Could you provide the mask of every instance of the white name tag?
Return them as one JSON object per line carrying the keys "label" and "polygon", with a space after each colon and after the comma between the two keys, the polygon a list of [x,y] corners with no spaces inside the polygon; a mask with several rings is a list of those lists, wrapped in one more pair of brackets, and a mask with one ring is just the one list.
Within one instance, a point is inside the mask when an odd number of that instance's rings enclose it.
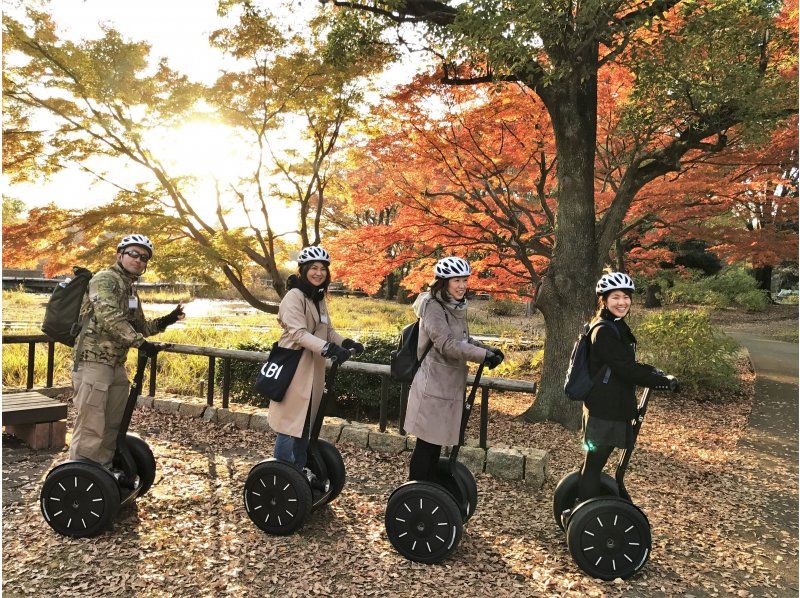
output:
{"label": "white name tag", "polygon": [[138,298],[135,296],[131,296],[128,302],[128,306],[130,310],[134,310],[137,309],[138,305]]}
{"label": "white name tag", "polygon": [[323,324],[328,324],[328,317],[326,313],[322,313],[324,314],[321,314],[321,318],[320,322]]}

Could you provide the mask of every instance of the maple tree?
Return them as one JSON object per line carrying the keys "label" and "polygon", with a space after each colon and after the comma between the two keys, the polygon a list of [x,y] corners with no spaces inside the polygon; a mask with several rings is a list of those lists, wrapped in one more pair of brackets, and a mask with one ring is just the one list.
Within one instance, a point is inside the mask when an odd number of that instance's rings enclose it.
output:
{"label": "maple tree", "polygon": [[[552,239],[534,234],[526,240],[530,265],[518,261],[502,266],[514,276],[525,268],[535,292],[535,305],[544,316],[547,331],[541,383],[536,400],[524,415],[530,420],[553,419],[573,428],[579,423],[579,406],[565,400],[561,386],[574,334],[591,312],[594,300],[593,286],[619,236],[638,193],[652,181],[684,168],[683,160],[697,160],[699,155],[717,153],[727,146],[729,130],[742,123],[765,125],[795,112],[795,87],[785,71],[796,62],[788,24],[769,2],[655,0],[651,2],[599,1],[581,3],[525,2],[465,2],[457,5],[429,0],[356,2],[333,0],[334,5],[383,17],[387,25],[418,23],[428,48],[441,59],[440,80],[454,86],[517,82],[539,97],[547,112],[555,141],[556,179]],[[629,70],[632,84],[621,102],[620,113],[604,124],[598,91],[604,73],[617,66]],[[534,265],[538,243],[551,245],[549,258]],[[475,226],[484,226],[492,210],[476,211]],[[529,221],[525,225],[534,229],[540,222]],[[465,196],[451,199],[463,205]]]}
{"label": "maple tree", "polygon": [[798,245],[797,153],[798,137],[797,116],[780,123],[766,138],[748,139],[734,131],[726,149],[713,157],[706,157],[680,176],[661,180],[644,190],[633,205],[629,217],[637,225],[627,230],[623,243],[627,256],[627,265],[635,273],[650,275],[656,273],[662,263],[675,263],[674,248],[689,240],[703,240],[708,248],[730,264],[743,263],[753,268],[764,290],[769,291],[772,267],[796,260]]}

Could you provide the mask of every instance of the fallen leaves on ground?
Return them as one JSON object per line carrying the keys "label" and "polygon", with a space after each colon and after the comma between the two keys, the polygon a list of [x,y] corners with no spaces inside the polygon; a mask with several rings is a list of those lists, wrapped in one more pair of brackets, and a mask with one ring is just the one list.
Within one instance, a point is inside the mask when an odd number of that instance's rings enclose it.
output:
{"label": "fallen leaves on ground", "polygon": [[697,401],[695,397],[658,395],[652,403],[626,481],[634,498],[647,514],[653,529],[653,554],[645,569],[632,580],[603,583],[584,576],[570,558],[563,535],[552,522],[551,497],[558,478],[580,464],[579,436],[554,424],[529,424],[515,417],[528,406],[528,395],[494,394],[491,401],[490,441],[496,444],[526,445],[550,451],[549,478],[541,490],[483,475],[479,476],[479,506],[455,555],[440,565],[428,566],[409,562],[394,552],[385,535],[382,516],[389,493],[405,480],[409,457],[375,453],[348,445],[340,445],[347,468],[347,486],[333,505],[312,514],[302,531],[286,538],[265,535],[250,522],[242,505],[242,487],[251,466],[271,454],[274,436],[146,410],[136,411],[131,427],[145,437],[155,453],[159,470],[153,489],[133,508],[122,512],[112,530],[94,539],[73,540],[57,536],[43,521],[37,501],[42,477],[53,464],[65,457],[65,451],[48,460],[30,451],[30,458],[3,459],[6,483],[36,465],[30,481],[16,479],[23,499],[3,505],[3,589],[12,595],[263,596],[619,596],[779,596],[796,595],[796,579],[782,575],[797,563],[797,537],[784,524],[783,515],[765,510],[768,493],[785,493],[797,502],[796,473],[766,476],[737,446],[752,403],[753,373],[742,367],[743,390],[719,402]]}

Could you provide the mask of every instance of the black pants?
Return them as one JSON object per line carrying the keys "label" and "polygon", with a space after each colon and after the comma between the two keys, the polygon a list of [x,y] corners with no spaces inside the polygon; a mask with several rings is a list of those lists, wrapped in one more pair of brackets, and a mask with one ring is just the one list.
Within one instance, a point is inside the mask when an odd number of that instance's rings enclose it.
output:
{"label": "black pants", "polygon": [[418,438],[410,460],[409,476],[409,480],[426,481],[435,481],[437,468],[441,453],[442,446],[426,442]]}
{"label": "black pants", "polygon": [[615,447],[608,445],[598,445],[592,450],[587,450],[581,473],[578,489],[578,495],[581,500],[585,500],[602,495],[600,479],[602,471],[612,452]]}

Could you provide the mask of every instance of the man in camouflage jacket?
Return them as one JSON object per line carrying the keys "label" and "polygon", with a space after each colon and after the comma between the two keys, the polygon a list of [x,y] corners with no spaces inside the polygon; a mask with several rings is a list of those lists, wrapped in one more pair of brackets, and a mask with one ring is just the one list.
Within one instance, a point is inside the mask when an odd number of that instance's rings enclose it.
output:
{"label": "man in camouflage jacket", "polygon": [[70,447],[70,459],[85,458],[110,468],[115,451],[117,435],[130,389],[130,384],[125,367],[128,350],[133,346],[152,357],[158,350],[144,338],[163,331],[168,326],[183,318],[182,303],[166,316],[152,320],[145,320],[142,306],[133,284],[144,271],[153,252],[153,245],[146,236],[136,234],[124,237],[117,247],[116,264],[92,276],[81,309],[81,320],[85,324],[75,344],[73,382],[77,415]]}

